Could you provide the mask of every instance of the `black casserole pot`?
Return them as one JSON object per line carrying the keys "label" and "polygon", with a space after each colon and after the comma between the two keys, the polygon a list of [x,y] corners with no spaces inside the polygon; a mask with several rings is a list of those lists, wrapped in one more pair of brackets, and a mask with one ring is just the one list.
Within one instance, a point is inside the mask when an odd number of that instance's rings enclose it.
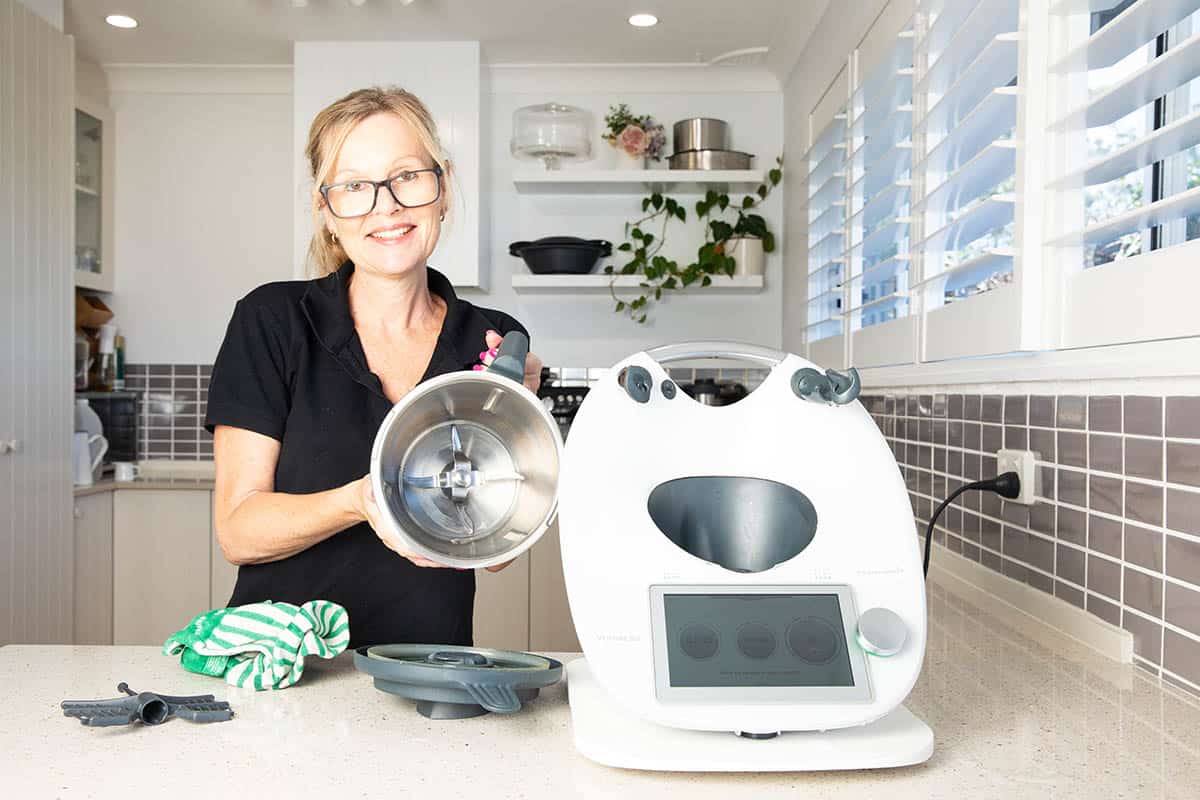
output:
{"label": "black casserole pot", "polygon": [[511,243],[509,249],[511,255],[521,257],[533,274],[586,274],[592,271],[600,258],[610,256],[612,252],[612,244],[604,240],[587,240],[576,237],[546,237],[535,241],[520,241]]}

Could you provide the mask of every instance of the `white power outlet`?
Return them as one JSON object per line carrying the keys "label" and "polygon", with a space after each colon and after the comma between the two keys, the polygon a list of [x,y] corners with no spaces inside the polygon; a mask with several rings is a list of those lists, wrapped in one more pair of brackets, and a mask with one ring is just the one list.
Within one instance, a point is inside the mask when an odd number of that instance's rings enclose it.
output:
{"label": "white power outlet", "polygon": [[1020,494],[1010,502],[1028,505],[1034,504],[1035,498],[1039,491],[1038,483],[1038,476],[1035,461],[1035,454],[1028,450],[1017,450],[1003,449],[997,452],[997,475],[1003,474],[1007,472],[1015,472],[1020,480]]}

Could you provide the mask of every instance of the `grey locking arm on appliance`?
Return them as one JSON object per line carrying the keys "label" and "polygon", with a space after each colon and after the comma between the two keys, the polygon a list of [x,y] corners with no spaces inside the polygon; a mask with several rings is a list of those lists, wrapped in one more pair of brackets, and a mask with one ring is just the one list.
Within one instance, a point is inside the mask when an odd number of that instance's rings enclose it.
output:
{"label": "grey locking arm on appliance", "polygon": [[95,727],[125,725],[138,721],[148,725],[157,725],[174,716],[201,723],[231,720],[234,714],[226,701],[215,701],[214,695],[186,696],[162,695],[150,692],[136,693],[123,682],[116,688],[128,696],[104,700],[82,701],[63,700],[61,704],[65,716],[79,718],[82,725]]}
{"label": "grey locking arm on appliance", "polygon": [[526,335],[518,331],[511,331],[504,335],[497,355],[493,362],[488,369],[512,380],[523,385],[524,375],[524,369],[529,347],[529,342]]}
{"label": "grey locking arm on appliance", "polygon": [[861,390],[861,379],[857,370],[851,367],[846,375],[828,368],[824,374],[812,368],[803,368],[794,373],[791,380],[792,391],[801,399],[837,405],[846,405],[857,399]]}

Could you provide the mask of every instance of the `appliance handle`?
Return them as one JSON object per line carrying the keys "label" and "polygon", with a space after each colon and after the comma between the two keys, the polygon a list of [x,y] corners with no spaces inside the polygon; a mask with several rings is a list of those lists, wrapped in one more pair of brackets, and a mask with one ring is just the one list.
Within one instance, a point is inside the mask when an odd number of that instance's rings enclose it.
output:
{"label": "appliance handle", "polygon": [[703,359],[727,359],[753,362],[773,367],[782,362],[788,356],[784,351],[753,344],[729,341],[709,340],[702,340],[659,346],[645,351],[648,356],[660,364],[665,364],[682,360]]}

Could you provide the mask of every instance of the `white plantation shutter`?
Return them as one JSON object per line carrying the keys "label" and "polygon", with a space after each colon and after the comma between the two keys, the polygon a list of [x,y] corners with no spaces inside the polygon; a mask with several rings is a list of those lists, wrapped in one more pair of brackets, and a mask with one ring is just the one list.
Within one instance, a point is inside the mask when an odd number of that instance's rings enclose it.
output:
{"label": "white plantation shutter", "polygon": [[851,360],[857,367],[913,361],[914,329],[908,317],[910,312],[909,281],[913,98],[913,32],[911,22],[889,43],[881,62],[865,71],[851,98],[848,169],[850,184],[848,192],[847,292],[846,297],[851,344]]}
{"label": "white plantation shutter", "polygon": [[1047,232],[1048,244],[1063,267],[1063,346],[1073,347],[1200,334],[1191,302],[1200,288],[1194,261],[1200,249],[1200,99],[1200,0],[1056,0],[1050,8],[1051,40],[1058,46],[1051,68],[1052,113],[1048,128],[1058,157],[1046,188],[1053,193],[1055,212]]}
{"label": "white plantation shutter", "polygon": [[[1012,349],[1012,338],[979,336],[978,326],[1020,304],[1013,287],[1019,248],[1016,243],[1018,76],[1020,59],[1019,0],[924,0],[920,3],[914,95],[914,186],[912,239],[913,295],[926,316],[924,359],[931,360]],[[982,296],[995,292],[998,296],[984,300]]]}
{"label": "white plantation shutter", "polygon": [[[845,104],[846,84],[844,78],[834,82],[826,96],[826,103],[840,103],[822,126],[814,132],[807,158],[808,184],[808,245],[807,314],[806,341],[810,346],[818,342],[826,358],[840,350],[840,338],[843,332],[844,287],[846,235],[846,141],[848,122]],[[812,122],[817,125],[819,119],[815,113]],[[833,363],[841,364],[840,355]]]}

